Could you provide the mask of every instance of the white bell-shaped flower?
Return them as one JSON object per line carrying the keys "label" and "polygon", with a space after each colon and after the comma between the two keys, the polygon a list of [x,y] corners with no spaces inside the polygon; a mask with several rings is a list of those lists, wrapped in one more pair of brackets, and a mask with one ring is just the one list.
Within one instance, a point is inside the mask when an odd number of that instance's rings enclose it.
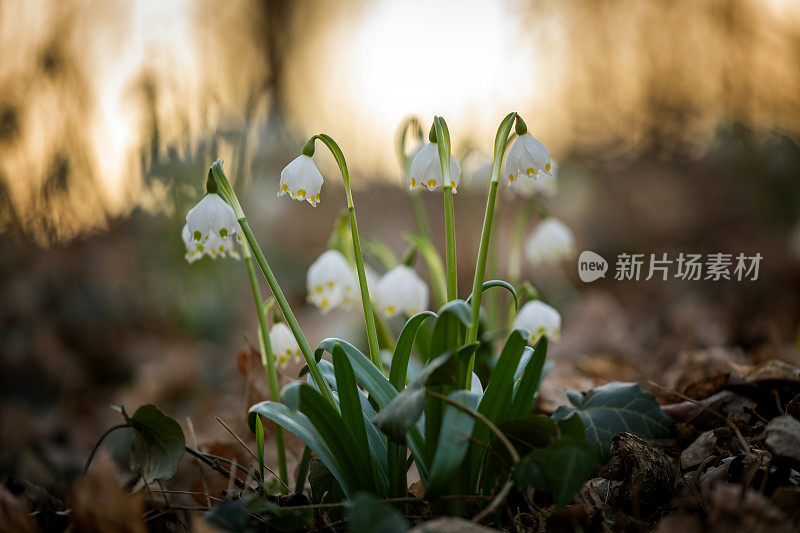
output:
{"label": "white bell-shaped flower", "polygon": [[560,220],[550,217],[539,223],[527,240],[525,246],[525,252],[528,259],[535,265],[548,262],[555,262],[573,255],[575,250],[575,240],[572,231]]}
{"label": "white bell-shaped flower", "polygon": [[293,358],[298,359],[302,356],[300,348],[293,334],[288,326],[282,322],[274,325],[269,333],[270,344],[276,360],[277,365],[284,366]]}
{"label": "white bell-shaped flower", "polygon": [[222,197],[215,193],[208,193],[186,215],[188,230],[193,240],[204,243],[212,234],[224,239],[235,236],[239,227],[235,213]]}
{"label": "white bell-shaped flower", "polygon": [[228,256],[238,260],[241,259],[235,247],[235,243],[236,237],[228,237],[223,239],[215,233],[211,233],[204,241],[196,241],[191,234],[187,222],[182,229],[182,239],[184,242],[186,252],[185,257],[186,261],[191,264],[200,259],[206,255],[214,259]]}
{"label": "white bell-shaped flower", "polygon": [[529,335],[529,343],[534,344],[541,336],[545,336],[550,340],[557,340],[560,338],[561,322],[561,315],[557,310],[550,306],[539,300],[535,300],[527,303],[519,310],[513,322],[513,329],[523,329],[528,331]]}
{"label": "white bell-shaped flower", "polygon": [[377,309],[388,318],[400,313],[410,316],[428,308],[429,292],[427,285],[410,267],[403,265],[398,265],[384,275],[377,284],[373,293]]}
{"label": "white bell-shaped flower", "polygon": [[551,173],[551,161],[549,152],[545,146],[531,135],[527,133],[518,137],[510,149],[506,159],[506,173],[509,185],[518,179],[527,176],[534,179],[540,171],[547,173]]}
{"label": "white bell-shaped flower", "polygon": [[338,250],[328,250],[312,263],[307,272],[307,300],[325,312],[340,306],[346,308],[350,306],[359,298],[358,281],[354,270],[344,256]]}
{"label": "white bell-shaped flower", "polygon": [[531,198],[537,196],[549,198],[553,197],[557,193],[558,187],[557,175],[558,171],[558,166],[555,161],[551,161],[551,168],[549,174],[544,172],[537,174],[534,179],[516,179],[509,184],[508,190],[513,194],[526,198]]}
{"label": "white bell-shaped flower", "polygon": [[[428,143],[418,150],[412,161],[410,172],[410,190],[426,187],[428,190],[433,191],[443,185],[441,164],[438,149],[438,145],[434,143]],[[460,166],[451,154],[450,164],[451,186],[453,193],[457,193],[457,188],[459,184],[461,172]]]}
{"label": "white bell-shaped flower", "polygon": [[312,158],[306,155],[300,155],[293,160],[282,170],[279,185],[278,197],[289,193],[291,198],[301,201],[305,200],[315,207],[320,200],[320,193],[321,187],[324,181],[323,177]]}

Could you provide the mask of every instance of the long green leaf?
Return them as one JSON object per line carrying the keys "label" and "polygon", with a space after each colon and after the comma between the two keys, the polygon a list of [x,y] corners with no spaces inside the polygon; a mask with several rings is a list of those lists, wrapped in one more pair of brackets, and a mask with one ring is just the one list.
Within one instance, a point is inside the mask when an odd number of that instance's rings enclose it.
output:
{"label": "long green leaf", "polygon": [[[426,488],[426,495],[432,497],[446,493],[448,488],[452,486],[458,470],[463,467],[463,463],[470,446],[470,439],[475,421],[471,415],[452,405],[447,405],[442,420],[442,424],[434,457],[430,469],[429,479]],[[453,391],[449,396],[453,400],[472,409],[476,408],[480,400],[480,395],[464,390]]]}
{"label": "long green leaf", "polygon": [[329,338],[322,341],[315,352],[315,357],[319,361],[325,351],[332,353],[334,345],[339,344],[349,359],[358,380],[382,409],[386,405],[396,396],[397,392],[380,370],[358,349],[346,341],[336,338]]}
{"label": "long green leaf", "polygon": [[304,384],[300,388],[300,400],[301,410],[317,430],[324,441],[330,448],[339,463],[349,470],[349,489],[353,491],[360,489],[375,491],[372,475],[364,467],[365,458],[361,457],[358,444],[350,431],[345,430],[346,424],[343,418],[330,403],[325,401],[319,392],[310,386]]}
{"label": "long green leaf", "polygon": [[[359,398],[360,394],[350,362],[340,344],[335,344],[333,348],[333,363],[336,380],[336,384],[342,418],[356,445],[356,449],[352,451],[361,464],[363,469],[368,470],[377,487],[379,476],[371,456],[362,406]],[[383,479],[384,483],[382,494],[386,493],[388,482],[384,473]]]}
{"label": "long green leaf", "polygon": [[259,414],[271,420],[296,436],[317,455],[339,483],[346,496],[350,497],[350,489],[353,484],[352,473],[347,471],[346,465],[340,463],[334,453],[308,418],[303,414],[277,402],[265,401],[254,405],[249,409],[248,420],[251,430],[255,430],[255,419]]}
{"label": "long green leaf", "polygon": [[452,300],[441,307],[438,312],[438,317],[435,323],[431,343],[430,353],[428,355],[428,361],[449,351],[456,351],[460,346],[459,341],[460,333],[469,328],[472,322],[472,314],[470,306],[466,304],[463,300]]}
{"label": "long green leaf", "polygon": [[[332,352],[334,345],[338,343],[348,357],[358,380],[376,402],[381,409],[385,408],[398,393],[397,391],[377,367],[361,352],[349,343],[341,339],[330,338],[322,341],[315,352],[315,356],[319,361],[324,351]],[[427,477],[427,466],[422,460],[423,438],[422,434],[416,426],[408,429],[408,445],[417,461],[419,474],[424,481]]]}
{"label": "long green leaf", "polygon": [[424,311],[415,315],[408,319],[401,332],[396,345],[392,360],[389,381],[399,393],[402,391],[406,383],[408,365],[413,345],[419,329],[423,322],[428,318],[438,316],[434,313],[429,311]]}
{"label": "long green leaf", "polygon": [[[515,330],[509,336],[493,371],[477,410],[496,425],[511,417],[510,407],[513,397],[514,375],[527,342],[527,335],[520,330]],[[478,471],[489,442],[490,433],[486,425],[480,424],[474,428],[473,436],[477,446],[483,445],[484,451],[472,455],[471,461],[472,465],[471,472],[475,475]]]}
{"label": "long green leaf", "polygon": [[[524,372],[521,378],[515,383],[509,418],[521,418],[529,415],[533,407],[536,393],[540,384],[546,356],[547,348],[547,338],[543,335],[536,344],[533,350],[533,354],[524,368]],[[530,348],[525,347],[526,351]]]}

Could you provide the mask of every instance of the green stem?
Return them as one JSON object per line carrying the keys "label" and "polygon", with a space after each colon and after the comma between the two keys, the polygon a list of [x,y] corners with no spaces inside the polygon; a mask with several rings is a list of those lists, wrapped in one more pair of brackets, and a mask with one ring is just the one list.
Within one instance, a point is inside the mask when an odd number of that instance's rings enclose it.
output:
{"label": "green stem", "polygon": [[[482,287],[484,279],[494,211],[497,189],[499,182],[499,175],[503,157],[516,113],[512,112],[506,116],[499,126],[495,141],[493,167],[482,232],[474,278],[471,304],[472,308],[472,324],[468,332],[467,343],[476,342],[478,333],[480,308],[482,296]],[[469,388],[475,357],[474,352],[468,363],[465,388]]]}
{"label": "green stem", "polygon": [[377,312],[373,311],[375,315],[375,320],[380,343],[386,349],[394,353],[395,343],[389,326],[383,318]]}
{"label": "green stem", "polygon": [[313,353],[283,293],[247,221],[238,198],[233,190],[222,169],[222,160],[218,159],[212,166],[210,171],[213,175],[214,179],[220,190],[233,209],[246,240],[276,300],[286,322],[298,343],[311,375],[317,384],[324,398],[338,409],[338,405],[334,400],[332,393],[317,364]]}
{"label": "green stem", "polygon": [[[249,246],[243,242],[242,249],[251,289],[254,298],[258,319],[258,336],[260,348],[262,365],[269,383],[271,400],[276,402],[280,402],[279,384],[277,374],[274,353],[271,346],[265,310],[262,304],[262,298]],[[288,471],[287,469],[283,429],[276,423],[275,428],[275,436],[278,459],[279,474],[281,483],[281,493],[287,494]]]}
{"label": "green stem", "polygon": [[450,163],[451,155],[451,148],[449,132],[447,125],[443,118],[438,116],[433,119],[442,174],[442,182],[444,194],[445,228],[446,244],[447,300],[450,301],[458,298],[455,229],[454,211],[452,192],[452,183]]}
{"label": "green stem", "polygon": [[375,366],[382,369],[377,331],[368,289],[358,229],[348,170],[344,156],[338,144],[329,136],[325,134],[319,134],[311,138],[321,140],[331,152],[336,160],[340,170],[346,191],[348,214],[353,243],[353,248],[360,289],[369,346],[370,357]]}
{"label": "green stem", "polygon": [[412,210],[418,234],[425,238],[430,239],[430,230],[422,201],[420,197],[419,191],[412,191],[408,190],[408,195],[412,206]]}
{"label": "green stem", "polygon": [[508,273],[510,283],[516,287],[521,277],[522,251],[524,231],[531,214],[536,210],[535,201],[531,200],[524,205],[516,215],[512,231],[511,244]]}

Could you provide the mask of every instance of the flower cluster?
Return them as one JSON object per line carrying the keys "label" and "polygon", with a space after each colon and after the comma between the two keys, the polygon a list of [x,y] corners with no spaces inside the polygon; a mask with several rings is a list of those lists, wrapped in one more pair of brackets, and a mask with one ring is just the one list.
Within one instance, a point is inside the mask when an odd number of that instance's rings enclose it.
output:
{"label": "flower cluster", "polygon": [[206,255],[213,259],[229,256],[238,260],[239,256],[234,244],[237,239],[238,223],[233,209],[216,193],[208,193],[200,202],[188,212],[182,234],[186,252],[185,257],[190,264],[200,259]]}

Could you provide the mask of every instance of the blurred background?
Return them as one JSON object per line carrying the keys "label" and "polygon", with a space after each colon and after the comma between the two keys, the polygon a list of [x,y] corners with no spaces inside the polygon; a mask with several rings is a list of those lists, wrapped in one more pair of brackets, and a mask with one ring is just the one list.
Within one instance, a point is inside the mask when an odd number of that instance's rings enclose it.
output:
{"label": "blurred background", "polygon": [[[244,415],[250,402],[264,398],[264,375],[253,371],[247,346],[255,343],[256,322],[243,264],[229,259],[186,264],[180,233],[186,212],[201,198],[208,165],[221,156],[254,229],[311,342],[336,334],[364,345],[358,313],[324,315],[305,303],[305,269],[323,251],[345,199],[333,160],[320,149],[316,158],[327,179],[318,208],[275,197],[280,172],[310,135],[324,131],[340,142],[350,166],[361,230],[402,254],[414,223],[394,147],[396,129],[406,115],[415,114],[427,125],[436,113],[445,117],[465,172],[455,205],[462,294],[470,284],[488,183],[472,176],[491,151],[496,127],[506,113],[516,109],[560,164],[560,192],[547,207],[574,230],[578,250],[590,249],[612,260],[619,253],[760,253],[763,257],[757,282],[615,281],[611,275],[590,285],[579,282],[574,261],[523,273],[564,316],[563,336],[551,352],[555,364],[546,393],[557,403],[564,386],[583,388],[614,379],[669,381],[670,372],[698,353],[724,351],[727,359],[750,363],[776,356],[796,363],[800,299],[800,8],[793,0],[441,1],[186,0],[180,1],[0,1],[0,469],[51,487],[66,483],[80,468],[98,436],[119,418],[109,405],[154,403],[186,426],[188,417],[207,449],[231,440],[213,417],[220,416],[245,435]],[[512,222],[525,200],[502,194],[496,214],[497,276],[505,277]],[[436,244],[444,248],[441,192],[422,195]],[[297,364],[286,370],[284,380],[296,376]]]}

